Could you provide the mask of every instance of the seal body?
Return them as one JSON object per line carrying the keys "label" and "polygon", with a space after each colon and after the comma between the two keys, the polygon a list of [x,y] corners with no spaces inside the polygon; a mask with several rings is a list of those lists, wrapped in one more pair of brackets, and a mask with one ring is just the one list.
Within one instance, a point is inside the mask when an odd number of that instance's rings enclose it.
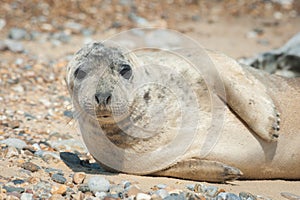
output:
{"label": "seal body", "polygon": [[[298,147],[300,143],[300,126],[297,122],[300,118],[296,111],[300,109],[300,92],[299,80],[289,80],[246,67],[242,67],[232,59],[222,54],[210,51],[205,52],[218,73],[213,72],[210,76],[218,76],[221,81],[224,91],[216,90],[218,82],[210,82],[205,76],[206,70],[198,71],[187,62],[176,54],[154,51],[126,52],[122,49],[105,45],[101,43],[92,43],[77,52],[68,66],[67,82],[72,99],[83,138],[90,152],[96,160],[112,170],[136,174],[150,174],[162,176],[169,176],[189,179],[221,182],[238,178],[255,179],[281,178],[294,179],[300,179],[300,152]],[[198,55],[194,52],[189,52],[186,57]]]}

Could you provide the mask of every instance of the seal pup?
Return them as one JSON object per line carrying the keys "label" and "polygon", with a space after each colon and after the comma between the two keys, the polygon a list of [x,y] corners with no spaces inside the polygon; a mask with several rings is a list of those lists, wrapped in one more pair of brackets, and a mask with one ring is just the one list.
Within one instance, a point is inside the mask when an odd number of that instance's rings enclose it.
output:
{"label": "seal pup", "polygon": [[[211,51],[206,52],[214,64],[224,84],[225,94],[210,94],[210,89],[201,76],[185,62],[177,56],[162,52],[124,53],[120,48],[108,46],[101,43],[92,43],[82,48],[69,63],[67,69],[67,83],[72,99],[83,138],[90,152],[96,160],[112,170],[137,174],[148,174],[206,181],[222,182],[239,178],[254,179],[280,178],[293,179],[300,179],[300,153],[298,148],[300,139],[299,115],[294,111],[300,108],[299,80],[289,80],[240,65],[232,59],[222,54]],[[201,148],[211,126],[212,114],[211,95],[216,96],[218,104],[224,106],[225,117],[223,122],[223,126],[215,143],[207,155],[201,155]],[[171,73],[160,68],[151,67],[140,70],[139,66],[141,62],[148,63],[154,60],[161,65],[171,66],[176,73]],[[190,84],[185,86],[185,82],[183,77],[188,78]],[[181,104],[176,104],[179,97]],[[185,115],[180,112],[185,109]],[[188,88],[193,92],[187,92]],[[193,124],[199,125],[193,128]]]}

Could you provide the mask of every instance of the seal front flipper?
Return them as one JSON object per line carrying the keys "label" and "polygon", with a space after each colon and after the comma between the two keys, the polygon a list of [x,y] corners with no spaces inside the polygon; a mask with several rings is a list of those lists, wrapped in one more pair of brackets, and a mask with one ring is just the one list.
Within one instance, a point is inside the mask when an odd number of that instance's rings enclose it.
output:
{"label": "seal front flipper", "polygon": [[234,167],[229,166],[220,162],[214,161],[205,160],[201,160],[197,158],[192,158],[187,160],[181,161],[170,167],[164,170],[159,171],[152,174],[152,175],[173,177],[187,179],[202,181],[215,182],[222,182],[231,181],[237,179],[244,174],[238,169]]}
{"label": "seal front flipper", "polygon": [[270,142],[272,141],[276,141],[279,136],[279,128],[280,118],[279,113],[271,97],[268,93],[268,90],[265,85],[258,80],[252,73],[259,73],[257,70],[248,70],[240,65],[234,60],[221,53],[208,52],[208,53],[215,65],[223,81],[226,93],[226,96],[220,96],[231,108],[248,126],[251,129],[259,136],[265,140]]}

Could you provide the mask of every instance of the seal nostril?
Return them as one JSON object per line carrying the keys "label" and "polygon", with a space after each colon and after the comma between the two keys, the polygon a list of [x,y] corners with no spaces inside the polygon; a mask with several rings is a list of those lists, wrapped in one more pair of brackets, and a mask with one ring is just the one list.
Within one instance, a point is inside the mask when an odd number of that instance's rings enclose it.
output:
{"label": "seal nostril", "polygon": [[96,103],[99,104],[100,104],[100,101],[97,94],[95,96]]}
{"label": "seal nostril", "polygon": [[98,105],[107,105],[111,103],[111,94],[109,93],[96,93],[95,96],[95,100]]}
{"label": "seal nostril", "polygon": [[111,95],[109,94],[106,99],[106,105],[110,104],[111,102]]}

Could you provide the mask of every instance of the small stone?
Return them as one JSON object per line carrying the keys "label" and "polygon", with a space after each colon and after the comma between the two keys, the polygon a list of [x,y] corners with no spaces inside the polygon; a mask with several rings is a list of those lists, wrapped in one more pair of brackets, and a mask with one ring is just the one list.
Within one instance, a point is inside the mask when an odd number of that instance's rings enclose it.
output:
{"label": "small stone", "polygon": [[20,40],[25,38],[27,34],[26,30],[19,28],[14,28],[16,27],[10,29],[8,37],[11,39],[16,40]]}
{"label": "small stone", "polygon": [[142,192],[140,188],[139,187],[135,185],[132,185],[128,187],[127,190],[127,194],[130,198],[132,196],[136,196],[137,194]]}
{"label": "small stone", "polygon": [[96,191],[95,196],[100,199],[104,199],[107,195],[107,193],[105,192],[97,192]]}
{"label": "small stone", "polygon": [[231,193],[221,192],[223,193],[219,193],[217,197],[217,200],[241,200],[240,197],[232,193]]}
{"label": "small stone", "polygon": [[80,191],[75,194],[71,194],[71,199],[78,200],[83,200],[84,198],[84,194]]}
{"label": "small stone", "polygon": [[156,194],[163,199],[168,196],[169,196],[169,192],[163,189],[160,189],[154,192],[154,194]]}
{"label": "small stone", "polygon": [[186,200],[186,198],[184,194],[185,193],[178,193],[180,194],[176,193],[172,193],[174,194],[171,194],[163,199],[164,200]]}
{"label": "small stone", "polygon": [[7,193],[13,192],[22,193],[26,190],[25,189],[21,187],[16,187],[6,186],[1,187],[6,190]]}
{"label": "small stone", "polygon": [[66,193],[67,189],[67,186],[65,185],[53,185],[51,189],[51,194],[58,194],[62,195]]}
{"label": "small stone", "polygon": [[150,200],[151,198],[151,196],[147,194],[141,193],[139,193],[137,194],[135,199],[138,200]]}
{"label": "small stone", "polygon": [[21,198],[19,199],[24,200],[32,200],[33,198],[33,194],[27,193],[22,193]]}
{"label": "small stone", "polygon": [[187,184],[186,187],[188,190],[194,191],[195,185],[196,184]]}
{"label": "small stone", "polygon": [[241,200],[256,200],[256,197],[253,195],[247,192],[243,192],[239,193],[239,196]]}
{"label": "small stone", "polygon": [[0,18],[0,30],[1,30],[5,27],[6,23],[6,20],[2,18]]}
{"label": "small stone", "polygon": [[90,189],[88,185],[89,184],[83,184],[79,186],[78,189],[79,191],[83,192],[83,193],[91,191],[90,190]]}
{"label": "small stone", "polygon": [[165,184],[158,184],[155,186],[159,189],[164,189],[168,186]]}
{"label": "small stone", "polygon": [[66,179],[64,176],[58,173],[56,173],[52,175],[51,178],[52,180],[58,183],[65,184],[67,180]]}
{"label": "small stone", "polygon": [[300,196],[299,195],[291,194],[293,193],[284,192],[279,193],[281,194],[281,196],[287,199],[292,200],[300,200]]}
{"label": "small stone", "polygon": [[26,162],[21,165],[22,168],[32,172],[36,172],[36,171],[40,170],[40,167],[37,165],[31,162]]}
{"label": "small stone", "polygon": [[83,172],[76,172],[73,176],[73,181],[75,184],[79,184],[83,183],[84,180],[86,176],[87,175]]}
{"label": "small stone", "polygon": [[21,53],[24,52],[24,48],[22,44],[22,43],[11,40],[5,40],[5,43],[8,49],[13,52],[17,53]]}
{"label": "small stone", "polygon": [[218,192],[218,187],[214,186],[207,186],[205,192],[203,194],[209,197],[213,197],[217,196]]}
{"label": "small stone", "polygon": [[105,192],[109,191],[110,187],[110,184],[108,180],[103,177],[99,176],[95,176],[91,177],[88,181],[88,184],[90,191],[95,192],[93,193],[98,192]]}
{"label": "small stone", "polygon": [[65,26],[66,28],[71,30],[73,34],[74,33],[80,33],[80,32],[83,28],[83,26],[81,24],[71,21],[67,22],[66,21]]}
{"label": "small stone", "polygon": [[18,149],[22,149],[28,145],[22,140],[15,138],[10,138],[0,141],[0,144],[6,144],[7,146],[11,146],[16,148]]}
{"label": "small stone", "polygon": [[122,183],[124,187],[124,189],[127,189],[131,184],[131,182],[127,181],[123,181]]}
{"label": "small stone", "polygon": [[48,199],[51,200],[65,200],[65,198],[60,194],[54,194]]}
{"label": "small stone", "polygon": [[64,116],[68,117],[72,119],[73,117],[73,112],[69,110],[66,110],[63,112]]}
{"label": "small stone", "polygon": [[24,180],[20,179],[14,179],[16,180],[12,180],[12,181],[15,185],[22,184],[25,182]]}
{"label": "small stone", "polygon": [[0,51],[4,51],[8,49],[8,48],[5,42],[4,41],[0,41]]}
{"label": "small stone", "polygon": [[18,150],[14,147],[10,146],[6,149],[5,150],[4,152],[5,158],[10,158],[16,156],[20,155],[19,154]]}

